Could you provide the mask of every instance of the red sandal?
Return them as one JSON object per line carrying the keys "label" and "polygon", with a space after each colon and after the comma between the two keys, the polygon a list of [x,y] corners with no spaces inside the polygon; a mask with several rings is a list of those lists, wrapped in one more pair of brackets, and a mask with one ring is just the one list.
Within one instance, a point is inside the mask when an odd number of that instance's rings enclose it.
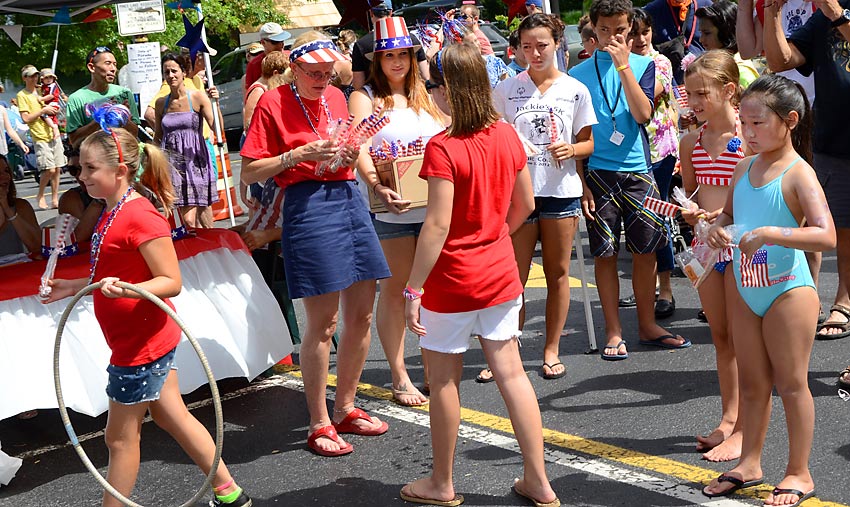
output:
{"label": "red sandal", "polygon": [[374,429],[363,429],[354,424],[354,421],[360,419],[370,422],[375,422],[366,412],[358,408],[354,408],[341,422],[332,424],[338,433],[354,434],[364,436],[376,436],[384,434],[388,429],[388,423],[385,421],[381,421],[381,427]]}
{"label": "red sandal", "polygon": [[[353,445],[346,442],[346,446],[342,446],[338,433],[333,426],[329,425],[318,429],[309,436],[307,440],[307,445],[309,449],[320,456],[331,457],[341,456],[351,453],[353,450]],[[322,437],[328,438],[340,445],[340,449],[336,450],[325,450],[316,445],[316,440]]]}

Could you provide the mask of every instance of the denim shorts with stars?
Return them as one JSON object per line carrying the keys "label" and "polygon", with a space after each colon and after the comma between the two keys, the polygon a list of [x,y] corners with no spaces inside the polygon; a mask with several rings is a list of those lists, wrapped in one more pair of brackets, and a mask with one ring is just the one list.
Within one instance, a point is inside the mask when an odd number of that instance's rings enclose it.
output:
{"label": "denim shorts with stars", "polygon": [[149,363],[142,365],[127,367],[116,366],[111,364],[106,368],[109,375],[106,393],[110,400],[125,405],[131,405],[159,400],[161,390],[171,369],[177,369],[175,362],[176,347],[160,358]]}

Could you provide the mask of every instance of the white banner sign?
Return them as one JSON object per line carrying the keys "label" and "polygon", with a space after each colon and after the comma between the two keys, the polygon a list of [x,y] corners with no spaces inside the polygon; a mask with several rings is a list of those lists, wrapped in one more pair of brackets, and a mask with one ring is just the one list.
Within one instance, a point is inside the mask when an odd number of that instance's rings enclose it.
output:
{"label": "white banner sign", "polygon": [[163,81],[161,67],[160,42],[128,44],[129,74],[130,72],[129,88],[135,93],[140,95],[140,111],[142,115],[147,106],[160,89]]}
{"label": "white banner sign", "polygon": [[118,31],[121,36],[130,36],[143,34],[156,33],[165,31],[166,27],[164,8],[162,0],[147,0],[127,3],[119,3],[115,4],[118,23]]}

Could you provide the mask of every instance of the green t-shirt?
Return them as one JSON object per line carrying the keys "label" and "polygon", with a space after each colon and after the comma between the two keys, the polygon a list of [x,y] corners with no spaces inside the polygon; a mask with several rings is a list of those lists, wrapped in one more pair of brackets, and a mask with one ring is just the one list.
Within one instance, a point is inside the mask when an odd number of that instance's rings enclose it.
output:
{"label": "green t-shirt", "polygon": [[68,99],[66,115],[67,121],[67,132],[72,132],[88,124],[91,120],[91,115],[85,110],[88,104],[99,106],[106,103],[122,104],[128,107],[131,113],[131,119],[134,123],[139,124],[139,114],[137,105],[132,91],[127,88],[109,83],[106,93],[95,92],[86,87],[80,89],[71,94]]}

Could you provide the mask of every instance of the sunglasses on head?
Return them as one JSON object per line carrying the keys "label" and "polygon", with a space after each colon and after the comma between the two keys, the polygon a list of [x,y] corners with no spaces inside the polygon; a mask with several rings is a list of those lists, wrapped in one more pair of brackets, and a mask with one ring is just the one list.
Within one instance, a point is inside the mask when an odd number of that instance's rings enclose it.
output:
{"label": "sunglasses on head", "polygon": [[86,63],[93,63],[94,58],[98,55],[104,53],[112,53],[111,48],[104,46],[98,46],[90,52]]}
{"label": "sunglasses on head", "polygon": [[425,85],[426,90],[430,92],[432,90],[440,87],[442,85],[431,81],[432,80],[426,80]]}

